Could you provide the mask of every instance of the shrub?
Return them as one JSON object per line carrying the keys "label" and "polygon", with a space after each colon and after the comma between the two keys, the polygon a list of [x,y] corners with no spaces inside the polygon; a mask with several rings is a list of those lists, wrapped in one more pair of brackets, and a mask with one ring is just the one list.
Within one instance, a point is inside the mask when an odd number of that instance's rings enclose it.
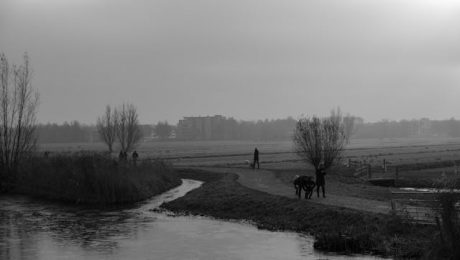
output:
{"label": "shrub", "polygon": [[76,153],[69,155],[58,155],[47,158],[43,157],[33,157],[20,165],[15,191],[19,193],[76,203],[103,204],[132,202],[142,200],[162,192],[181,183],[170,165],[160,160],[139,162],[135,164],[127,162],[120,162],[102,154],[90,153]]}

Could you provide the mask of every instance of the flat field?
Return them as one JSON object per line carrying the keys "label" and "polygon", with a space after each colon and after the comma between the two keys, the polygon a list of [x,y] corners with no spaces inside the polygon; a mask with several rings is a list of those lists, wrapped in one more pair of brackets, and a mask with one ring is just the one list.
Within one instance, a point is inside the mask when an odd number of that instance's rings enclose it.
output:
{"label": "flat field", "polygon": [[[255,147],[259,149],[261,163],[272,168],[281,168],[304,167],[301,158],[294,152],[292,141],[172,141],[142,142],[137,149],[141,159],[161,158],[169,160],[175,165],[183,167],[192,166],[244,166],[246,160],[252,160],[252,154]],[[343,161],[354,160],[369,163],[374,167],[380,167],[384,159],[388,162],[390,167],[400,165],[437,163],[442,162],[451,162],[451,164],[460,159],[460,138],[453,138],[433,137],[430,138],[352,139],[344,152]],[[62,144],[40,144],[40,151],[61,152],[90,151],[103,151],[107,148],[101,143],[66,143]],[[116,151],[112,156],[117,156]]]}

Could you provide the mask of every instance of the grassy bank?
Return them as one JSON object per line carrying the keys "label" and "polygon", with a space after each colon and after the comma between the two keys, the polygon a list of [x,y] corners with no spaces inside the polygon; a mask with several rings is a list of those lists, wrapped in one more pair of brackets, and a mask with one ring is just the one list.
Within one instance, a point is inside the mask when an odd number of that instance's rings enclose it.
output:
{"label": "grassy bank", "polygon": [[32,158],[22,163],[17,174],[13,192],[47,199],[63,201],[74,203],[95,204],[111,204],[132,202],[142,200],[165,191],[180,184],[181,180],[177,176],[170,165],[162,161],[143,161],[136,164],[118,161],[100,154],[77,153],[70,155],[56,155],[48,158],[42,157]]}
{"label": "grassy bank", "polygon": [[401,257],[421,257],[429,246],[434,229],[430,227],[413,225],[393,216],[365,213],[343,208],[330,207],[313,203],[309,201],[293,199],[272,195],[250,189],[240,185],[236,180],[237,176],[233,174],[224,174],[212,173],[195,170],[183,170],[179,171],[181,177],[201,180],[207,182],[200,188],[190,192],[185,196],[174,201],[162,205],[163,208],[184,214],[205,215],[221,219],[250,220],[260,228],[272,230],[282,230],[309,233],[316,237],[315,248],[323,250],[350,253],[365,253]]}

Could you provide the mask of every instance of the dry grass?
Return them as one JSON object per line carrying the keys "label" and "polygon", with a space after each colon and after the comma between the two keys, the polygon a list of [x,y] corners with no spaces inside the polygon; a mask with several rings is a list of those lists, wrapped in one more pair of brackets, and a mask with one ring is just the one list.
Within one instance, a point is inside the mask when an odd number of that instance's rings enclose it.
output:
{"label": "dry grass", "polygon": [[77,153],[70,155],[55,155],[48,158],[42,157],[35,157],[21,164],[15,187],[14,192],[56,200],[66,201],[74,203],[103,204],[124,203],[142,200],[162,192],[180,184],[180,179],[178,179],[170,165],[162,161],[145,161],[136,165],[126,162],[120,162],[96,153]]}

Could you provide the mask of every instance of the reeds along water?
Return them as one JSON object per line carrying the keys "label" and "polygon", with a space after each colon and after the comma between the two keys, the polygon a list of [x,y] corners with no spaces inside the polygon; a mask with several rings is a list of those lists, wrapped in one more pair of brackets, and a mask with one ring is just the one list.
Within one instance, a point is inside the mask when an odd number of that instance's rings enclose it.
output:
{"label": "reeds along water", "polygon": [[76,203],[101,204],[127,203],[141,200],[160,193],[180,184],[180,180],[175,174],[170,164],[160,160],[149,160],[139,161],[135,164],[128,161],[119,161],[108,156],[95,153],[75,153],[68,155],[60,154],[49,157],[33,157],[22,163],[18,171],[14,191],[19,193],[56,200],[66,201]]}

